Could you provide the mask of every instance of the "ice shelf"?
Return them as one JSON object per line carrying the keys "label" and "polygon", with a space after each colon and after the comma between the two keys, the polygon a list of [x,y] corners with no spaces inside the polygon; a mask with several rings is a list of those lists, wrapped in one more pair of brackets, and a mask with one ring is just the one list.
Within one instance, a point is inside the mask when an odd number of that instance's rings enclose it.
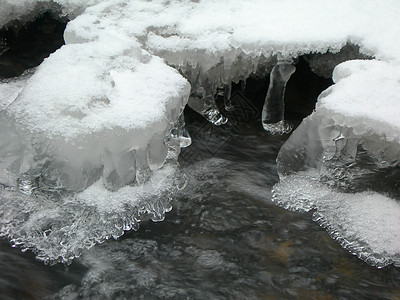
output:
{"label": "ice shelf", "polygon": [[[400,5],[397,1],[385,1],[377,5],[375,1],[347,0],[274,1],[256,0],[246,1],[182,0],[178,1],[82,0],[0,0],[0,27],[12,26],[13,20],[28,21],[47,9],[70,18],[64,36],[66,45],[51,55],[35,70],[28,71],[21,77],[0,82],[0,201],[1,212],[0,234],[10,239],[14,244],[37,251],[39,259],[52,263],[58,261],[69,263],[81,250],[132,228],[146,213],[158,221],[169,210],[168,197],[174,189],[183,185],[177,166],[177,157],[181,148],[190,144],[190,137],[184,127],[183,108],[187,104],[215,125],[223,125],[227,120],[216,105],[215,96],[224,96],[226,111],[235,108],[230,101],[231,84],[246,80],[251,74],[270,75],[271,81],[265,104],[264,125],[270,132],[288,132],[284,118],[284,88],[295,68],[292,61],[305,54],[328,54],[310,60],[311,69],[328,77],[337,60],[328,57],[352,44],[358,46],[361,54],[377,60],[348,62],[336,68],[333,75],[335,85],[321,95],[316,112],[302,123],[281,150],[278,161],[282,181],[301,172],[316,171],[322,184],[341,193],[364,193],[366,174],[398,167],[399,135],[398,111],[400,46],[398,40]],[[393,262],[397,265],[398,247],[394,244],[387,256],[384,248],[375,247],[373,239],[366,238],[362,244],[369,249],[368,262],[380,266]],[[382,191],[377,191],[366,198],[389,203],[396,211],[396,196],[376,196]],[[336,226],[336,220],[324,216],[324,225],[331,226],[340,238],[348,239],[349,235]],[[163,187],[157,186],[164,176],[174,176]],[[277,193],[275,198],[278,203],[287,202]],[[360,230],[356,237],[361,239],[366,230]],[[323,209],[313,204],[319,214]],[[86,222],[88,214],[96,217]],[[129,193],[137,195],[128,201]],[[115,222],[118,233],[112,231]]]}

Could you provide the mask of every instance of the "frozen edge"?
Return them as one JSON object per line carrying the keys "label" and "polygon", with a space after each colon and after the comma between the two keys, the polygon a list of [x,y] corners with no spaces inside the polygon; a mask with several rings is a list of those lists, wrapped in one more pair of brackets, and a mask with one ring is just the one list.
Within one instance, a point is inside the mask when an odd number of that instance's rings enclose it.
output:
{"label": "frozen edge", "polygon": [[[18,247],[24,252],[30,249],[35,255],[37,260],[50,265],[61,263],[67,265],[71,264],[74,258],[80,257],[83,252],[88,250],[97,244],[101,244],[110,239],[118,239],[127,231],[139,229],[140,222],[150,219],[156,222],[164,219],[166,213],[172,210],[171,201],[176,189],[182,187],[182,181],[186,180],[184,175],[180,170],[173,167],[168,166],[159,171],[169,173],[163,177],[163,181],[157,182],[155,193],[148,192],[136,202],[130,203],[126,202],[117,210],[105,211],[84,199],[76,202],[77,198],[82,198],[81,193],[65,198],[61,206],[57,206],[57,201],[53,202],[53,207],[48,207],[39,197],[23,195],[14,189],[0,186],[0,199],[10,199],[8,193],[17,193],[18,207],[13,206],[21,215],[28,214],[29,218],[25,220],[21,219],[16,223],[12,224],[13,221],[4,223],[4,217],[0,225],[0,237],[8,239],[13,247]],[[65,246],[60,241],[61,249],[56,249],[55,253],[59,253],[58,257],[54,255],[44,247],[48,246],[54,251],[55,240],[48,240],[48,237],[58,239],[63,236],[51,236],[51,231],[36,227],[41,225],[41,215],[52,213],[49,225],[53,224],[52,220],[57,218],[57,215],[72,216],[73,223],[63,223],[61,228],[56,229],[56,233],[62,232],[67,226],[68,234],[76,234],[78,239],[67,238]],[[142,190],[153,183],[147,182],[142,186],[134,186],[125,188]],[[33,211],[22,211],[21,202],[25,209],[32,204]],[[12,229],[21,226],[22,232],[16,232]],[[29,233],[23,229],[28,225]],[[155,173],[156,178],[164,175]],[[103,227],[107,222],[110,228]],[[76,228],[84,231],[73,231]],[[70,244],[78,242],[75,246]],[[28,205],[23,205],[24,200]],[[100,230],[100,235],[95,234]],[[85,223],[88,219],[90,223]],[[33,220],[29,219],[34,216]]]}
{"label": "frozen edge", "polygon": [[396,267],[400,267],[400,254],[398,254],[392,258],[385,258],[381,256],[376,253],[370,253],[374,252],[358,241],[357,240],[351,241],[347,240],[345,237],[341,236],[340,232],[331,225],[328,222],[315,206],[312,217],[313,221],[314,221],[327,231],[331,238],[339,243],[341,247],[345,249],[355,256],[372,266],[376,267],[380,269],[392,264]]}
{"label": "frozen edge", "polygon": [[[299,194],[296,194],[296,197],[289,196],[289,199],[285,199],[288,197],[285,187],[283,189],[283,194],[279,189],[282,184],[287,185],[285,181],[288,176],[292,178],[293,175],[281,177],[278,183],[274,185],[271,191],[272,195],[271,201],[279,207],[292,212],[305,213],[312,212],[312,220],[328,232],[331,238],[339,243],[341,247],[368,264],[378,268],[378,269],[383,268],[392,264],[396,267],[400,267],[400,252],[388,258],[386,258],[370,249],[366,244],[361,242],[357,239],[350,241],[344,236],[341,234],[340,229],[330,224],[326,219],[323,213],[319,211],[317,203],[309,197],[303,197],[301,206],[299,206]],[[315,178],[302,175],[300,177],[296,177],[296,179],[302,181],[307,180],[307,183],[321,187],[328,191],[331,189],[326,187]],[[330,194],[329,192],[325,193],[321,191],[318,192],[322,192],[318,198],[323,198]],[[300,195],[302,196],[307,195],[308,189]],[[301,192],[305,190],[300,187]],[[294,204],[293,199],[298,202]]]}

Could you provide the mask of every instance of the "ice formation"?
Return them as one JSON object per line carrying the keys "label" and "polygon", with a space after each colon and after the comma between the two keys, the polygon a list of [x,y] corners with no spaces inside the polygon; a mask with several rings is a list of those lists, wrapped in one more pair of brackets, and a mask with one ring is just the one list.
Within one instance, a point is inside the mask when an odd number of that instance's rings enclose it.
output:
{"label": "ice formation", "polygon": [[[177,1],[83,0],[0,0],[0,27],[9,26],[14,19],[28,20],[48,9],[66,15],[71,19],[64,34],[66,45],[51,55],[35,70],[29,71],[21,77],[0,82],[0,167],[2,220],[0,233],[22,247],[36,249],[41,260],[53,262],[58,261],[68,262],[80,253],[82,244],[90,246],[111,236],[119,236],[122,230],[137,226],[137,212],[153,215],[154,219],[161,219],[168,206],[168,194],[178,183],[168,179],[162,187],[153,184],[157,174],[177,174],[176,160],[180,148],[190,144],[190,137],[184,127],[183,109],[186,104],[217,126],[228,122],[214,102],[217,95],[224,96],[226,111],[234,108],[230,101],[231,83],[245,80],[252,74],[270,75],[271,83],[267,96],[263,115],[264,127],[271,132],[288,132],[288,127],[284,120],[284,88],[295,68],[291,62],[303,54],[330,52],[334,54],[350,43],[357,45],[362,53],[390,63],[372,62],[379,72],[396,72],[399,59],[400,44],[393,41],[398,35],[398,18],[400,6],[396,1],[387,1],[377,6],[375,1],[273,1],[257,0],[245,1],[183,0]],[[378,165],[394,164],[398,147],[396,121],[374,119],[358,104],[360,99],[354,95],[351,102],[335,103],[320,105],[317,112],[296,131],[309,127],[319,133],[317,122],[340,127],[342,135],[335,137],[340,159],[350,161],[355,157],[354,148],[362,138],[364,147],[370,157],[380,156]],[[360,61],[336,69],[334,78],[337,82],[333,95],[352,92],[344,86],[346,71],[362,75],[368,64]],[[331,140],[322,145],[311,137],[307,148],[307,168],[321,165],[321,149],[333,150]],[[299,171],[303,160],[282,159],[290,142],[303,135],[296,133],[280,153],[280,169],[282,173]],[[329,74],[336,61],[322,58],[311,60],[312,68],[325,75]],[[334,111],[332,107],[342,107],[344,111],[336,111],[328,120],[320,116],[324,110]],[[363,126],[357,126],[354,115],[346,118],[346,110],[359,112],[359,120]],[[393,80],[388,87],[370,94],[380,98],[384,90],[395,90]],[[100,217],[84,221],[86,208],[92,209],[92,214]],[[379,87],[386,87],[386,79],[377,78]],[[375,129],[377,123],[379,130],[372,134],[366,126],[370,125]],[[114,234],[111,229],[115,220],[119,232]],[[115,209],[119,202],[125,205],[125,211]],[[147,192],[134,192],[148,185]],[[326,129],[329,138],[337,132]],[[383,152],[377,146],[388,145]],[[129,193],[136,194],[128,202]],[[121,227],[121,220],[130,220]],[[375,138],[380,138],[383,142],[377,144]],[[348,83],[352,86],[365,81]],[[66,232],[72,228],[73,236]]]}
{"label": "ice formation", "polygon": [[[398,4],[390,1],[378,8],[373,1],[341,1],[333,3],[329,1],[308,1],[307,4],[269,1],[222,1],[218,3],[210,0],[196,1],[133,1],[110,0],[90,7],[81,15],[68,25],[65,37],[67,42],[90,40],[95,38],[105,28],[110,32],[122,32],[131,38],[138,39],[144,48],[156,55],[163,57],[169,65],[174,66],[188,79],[192,86],[191,97],[188,105],[203,115],[211,122],[218,125],[227,121],[217,108],[214,99],[219,90],[223,91],[226,100],[225,105],[228,111],[232,106],[229,100],[230,83],[247,79],[251,73],[269,74],[278,60],[290,60],[304,54],[315,52],[323,53],[329,51],[333,53],[337,52],[349,42],[360,45],[361,52],[385,59],[396,57],[399,49],[398,45],[392,42],[396,32],[390,22],[397,23]],[[287,132],[287,126],[282,122],[274,126],[270,125],[265,127],[272,132]],[[363,11],[359,12],[357,7],[363,7]],[[349,7],[344,11],[341,7]],[[372,21],[369,15],[374,15]]]}
{"label": "ice formation", "polygon": [[342,63],[336,67],[333,74],[334,84],[320,95],[315,112],[304,120],[280,150],[277,161],[281,180],[274,188],[274,200],[281,206],[294,210],[307,211],[315,208],[314,219],[326,227],[333,237],[339,240],[343,246],[370,264],[382,267],[391,263],[400,266],[400,201],[398,172],[400,159],[400,128],[399,124],[400,82],[400,64],[379,61],[355,60]]}
{"label": "ice formation", "polygon": [[[69,263],[73,257],[79,255],[83,247],[87,248],[112,236],[116,238],[124,231],[136,226],[144,214],[148,214],[154,220],[161,220],[168,208],[170,194],[180,183],[176,166],[183,129],[179,118],[188,100],[190,85],[176,70],[166,65],[163,60],[140,48],[138,42],[121,34],[107,32],[90,41],[68,43],[45,60],[38,68],[16,79],[5,81],[1,84],[0,143],[2,217],[1,222],[1,235],[6,236],[16,245],[35,250],[40,260],[52,263],[59,261]],[[108,199],[108,204],[104,206],[102,198]],[[115,209],[125,204],[125,210]],[[111,192],[119,190],[116,195]],[[19,204],[13,204],[18,199]]]}
{"label": "ice formation", "polygon": [[290,63],[283,61],[279,61],[272,70],[270,76],[270,83],[262,113],[262,120],[264,129],[265,129],[273,134],[278,133],[285,133],[290,132],[291,128],[288,124],[285,124],[284,117],[284,98],[286,85],[290,77],[295,71],[295,67]]}

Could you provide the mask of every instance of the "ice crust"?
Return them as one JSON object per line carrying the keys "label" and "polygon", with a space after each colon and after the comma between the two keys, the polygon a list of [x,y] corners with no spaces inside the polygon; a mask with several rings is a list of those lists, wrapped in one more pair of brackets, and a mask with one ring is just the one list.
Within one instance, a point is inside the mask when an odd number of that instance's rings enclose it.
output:
{"label": "ice crust", "polygon": [[400,203],[395,200],[381,194],[369,191],[354,193],[346,193],[335,190],[321,183],[320,174],[312,171],[303,171],[281,178],[280,183],[275,186],[273,191],[275,203],[287,209],[306,212],[314,209],[313,219],[326,229],[334,239],[338,240],[343,247],[366,262],[374,266],[383,267],[392,263],[396,266],[400,267]]}
{"label": "ice crust", "polygon": [[0,236],[9,238],[13,246],[21,247],[24,251],[29,249],[35,252],[37,259],[51,265],[59,262],[69,264],[84,251],[111,238],[116,239],[124,234],[127,230],[138,229],[140,221],[149,218],[155,221],[162,221],[166,212],[171,211],[170,199],[177,184],[176,180],[180,175],[176,174],[177,170],[174,166],[166,166],[154,172],[150,179],[141,185],[123,187],[117,192],[112,192],[106,189],[99,180],[84,191],[73,195],[67,195],[57,201],[44,195],[30,196],[21,193],[12,188],[0,189],[0,204],[2,208],[0,214]]}
{"label": "ice crust", "polygon": [[[278,156],[278,169],[281,181],[274,188],[274,201],[285,208],[302,211],[315,210],[314,219],[319,222],[347,249],[372,265],[382,267],[392,263],[400,267],[400,196],[396,182],[400,159],[400,130],[398,121],[400,98],[400,68],[399,64],[376,61],[348,61],[337,66],[333,73],[334,84],[320,95],[315,112],[306,118],[282,147]],[[386,186],[389,180],[393,184]]]}
{"label": "ice crust", "polygon": [[[36,249],[39,259],[51,263],[59,261],[68,263],[85,248],[137,226],[137,211],[152,215],[158,221],[168,209],[168,196],[178,184],[167,176],[178,178],[176,161],[180,146],[189,146],[190,138],[184,127],[183,108],[187,104],[217,126],[227,122],[214,101],[217,94],[225,96],[225,110],[233,109],[230,99],[231,83],[246,79],[252,74],[265,76],[278,67],[282,61],[292,61],[301,55],[317,53],[335,54],[350,44],[358,45],[362,54],[375,57],[376,61],[352,61],[336,67],[333,76],[335,85],[321,95],[316,112],[303,122],[281,150],[277,162],[282,178],[280,195],[287,193],[283,188],[286,176],[295,176],[298,172],[316,169],[325,185],[341,191],[329,196],[346,206],[350,198],[364,198],[390,204],[393,211],[390,220],[395,220],[396,200],[375,193],[363,194],[352,180],[382,169],[397,167],[399,156],[399,137],[398,112],[400,45],[398,41],[400,6],[397,1],[384,1],[378,5],[376,1],[344,0],[277,1],[253,0],[247,1],[181,0],[177,1],[79,0],[0,0],[0,27],[11,26],[13,20],[27,21],[47,10],[68,16],[70,20],[64,34],[66,45],[51,55],[37,68],[18,78],[0,82],[0,194],[2,213],[1,234],[23,248]],[[343,210],[327,211],[315,200],[316,214],[323,212],[322,223],[333,230],[339,239],[357,238],[366,251],[361,257],[379,266],[392,262],[398,265],[398,248],[388,235],[381,235],[383,240],[375,241],[367,228],[348,235],[350,225],[344,230],[337,224],[351,220],[345,212],[337,218],[333,215]],[[335,62],[330,58],[310,59],[312,69],[328,77]],[[268,125],[275,132],[288,132],[284,120]],[[297,196],[280,201],[277,193],[276,200],[295,208],[299,207]],[[278,94],[283,94],[287,79],[284,75]],[[352,165],[361,154],[363,161]],[[391,246],[387,250],[383,248],[385,241]],[[369,167],[363,170],[364,159]],[[169,167],[175,171],[162,172]],[[96,216],[85,221],[89,214]],[[353,197],[348,191],[357,192]]]}

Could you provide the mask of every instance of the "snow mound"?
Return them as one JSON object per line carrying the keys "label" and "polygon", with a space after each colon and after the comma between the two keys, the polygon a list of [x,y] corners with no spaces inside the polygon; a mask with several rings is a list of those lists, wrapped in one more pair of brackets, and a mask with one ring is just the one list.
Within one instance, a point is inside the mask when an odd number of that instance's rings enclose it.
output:
{"label": "snow mound", "polygon": [[[160,59],[147,55],[128,43],[114,50],[96,42],[76,45],[66,45],[49,57],[27,81],[25,87],[12,103],[2,113],[0,146],[3,150],[0,156],[3,164],[9,170],[16,174],[29,174],[33,179],[40,177],[44,184],[54,189],[63,189],[75,191],[83,190],[101,175],[106,186],[113,191],[126,184],[139,181],[149,169],[157,169],[162,166],[167,154],[167,147],[164,142],[174,126],[186,103],[190,85],[173,69],[165,65]],[[123,51],[130,52],[130,56],[121,55]],[[155,85],[158,89],[152,90]]]}
{"label": "snow mound", "polygon": [[129,40],[123,34],[105,34],[98,39],[83,43],[66,45],[51,55],[36,69],[19,78],[1,82],[0,139],[0,180],[1,234],[23,249],[33,249],[37,254],[38,259],[52,263],[59,262],[70,263],[73,258],[80,255],[82,248],[88,248],[111,237],[117,238],[126,230],[137,227],[140,220],[148,214],[155,221],[162,220],[165,212],[170,210],[169,201],[172,192],[181,186],[184,179],[178,170],[177,159],[180,149],[180,142],[185,139],[181,115],[189,97],[190,85],[176,70],[166,65],[162,59],[151,55],[134,40]]}
{"label": "snow mound", "polygon": [[169,67],[160,59],[149,55],[129,42],[116,46],[119,41],[114,39],[115,50],[99,42],[66,45],[45,60],[34,73],[0,85],[0,89],[7,91],[9,96],[1,102],[4,108],[0,113],[0,202],[1,212],[0,233],[14,244],[35,251],[38,259],[51,264],[58,262],[69,263],[84,250],[111,237],[118,238],[124,230],[137,229],[140,220],[148,216],[155,221],[163,220],[165,212],[170,210],[169,201],[172,194],[184,179],[177,169],[177,156],[180,150],[179,135],[172,136],[180,127],[178,120],[186,103],[190,87],[186,80],[175,70]]}
{"label": "snow mound", "polygon": [[315,113],[306,118],[282,147],[278,156],[278,169],[281,180],[274,188],[274,201],[286,208],[302,211],[315,210],[314,219],[321,223],[345,248],[371,264],[380,267],[393,263],[400,267],[400,200],[398,176],[400,157],[400,130],[398,121],[400,98],[400,65],[377,61],[348,61],[336,67],[333,74],[335,84],[320,95]]}

